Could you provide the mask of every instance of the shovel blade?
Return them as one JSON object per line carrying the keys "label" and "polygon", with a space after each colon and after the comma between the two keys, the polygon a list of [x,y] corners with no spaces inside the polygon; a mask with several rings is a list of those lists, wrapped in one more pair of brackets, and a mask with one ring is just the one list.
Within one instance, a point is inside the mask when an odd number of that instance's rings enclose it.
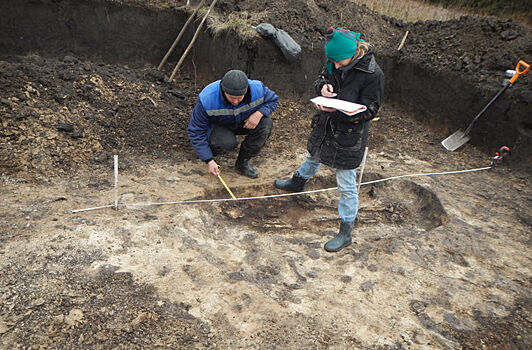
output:
{"label": "shovel blade", "polygon": [[452,134],[441,142],[444,148],[450,151],[454,151],[470,140],[470,137],[463,132],[462,130],[459,130]]}

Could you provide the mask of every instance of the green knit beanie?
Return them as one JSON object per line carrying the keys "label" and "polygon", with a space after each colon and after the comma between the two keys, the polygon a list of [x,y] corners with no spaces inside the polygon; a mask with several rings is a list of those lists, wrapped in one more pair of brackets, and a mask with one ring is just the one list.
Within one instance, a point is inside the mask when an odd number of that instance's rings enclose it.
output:
{"label": "green knit beanie", "polygon": [[335,29],[330,27],[327,35],[329,39],[327,43],[324,48],[327,57],[334,61],[340,61],[352,57],[356,54],[357,46],[357,41],[365,41],[359,38],[361,34],[339,28]]}

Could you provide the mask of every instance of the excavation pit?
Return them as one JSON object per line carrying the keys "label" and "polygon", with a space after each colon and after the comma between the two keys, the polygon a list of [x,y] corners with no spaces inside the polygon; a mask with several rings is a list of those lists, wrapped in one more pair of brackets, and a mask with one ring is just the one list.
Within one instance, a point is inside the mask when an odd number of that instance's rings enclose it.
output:
{"label": "excavation pit", "polygon": [[[290,233],[294,231],[303,230],[311,231],[328,229],[338,223],[337,202],[340,195],[336,189],[329,191],[292,196],[224,202],[220,206],[221,213],[235,223],[246,225],[265,233],[278,231]],[[362,230],[371,226],[391,226],[400,231],[405,229],[412,230],[419,229],[429,231],[441,225],[447,220],[447,215],[435,193],[411,181],[402,180],[394,183],[364,186],[359,195],[360,207],[356,222],[357,228]],[[251,198],[262,192],[273,189],[269,186],[251,186],[247,188],[234,188],[233,191],[238,194],[239,198]],[[329,178],[312,179],[305,191],[319,190],[335,187],[334,182]],[[223,190],[219,190],[213,194],[218,198],[228,197],[228,193]],[[381,179],[383,175],[368,173],[366,179]],[[278,190],[275,195],[281,194]]]}

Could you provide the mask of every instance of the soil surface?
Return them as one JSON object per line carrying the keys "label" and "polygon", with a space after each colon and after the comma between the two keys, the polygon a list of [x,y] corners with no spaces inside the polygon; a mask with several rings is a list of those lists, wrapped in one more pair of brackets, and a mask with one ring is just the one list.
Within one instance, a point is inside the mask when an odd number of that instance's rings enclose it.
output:
{"label": "soil surface", "polygon": [[[324,166],[309,183],[307,190],[329,190],[293,196],[254,199],[249,197],[283,194],[273,187],[273,179],[290,176],[303,159],[313,108],[306,98],[292,98],[289,91],[277,91],[281,101],[274,115],[274,130],[261,155],[252,161],[261,175],[256,181],[240,176],[233,169],[236,151],[221,157],[222,177],[240,201],[202,201],[229,198],[221,182],[209,175],[189,144],[185,128],[200,89],[193,73],[185,71],[178,83],[166,83],[164,74],[150,67],[136,69],[92,61],[69,55],[53,58],[38,55],[2,56],[0,63],[0,221],[0,347],[7,349],[67,348],[98,349],[460,349],[526,349],[532,342],[531,197],[530,173],[525,166],[513,164],[511,157],[489,171],[491,156],[467,143],[455,153],[447,153],[439,143],[447,136],[439,125],[419,122],[410,108],[384,102],[380,120],[373,122],[362,182],[399,176],[472,169],[479,170],[456,174],[404,177],[360,186],[360,209],[351,246],[334,255],[323,251],[323,244],[336,233],[339,225],[334,173]],[[470,75],[475,84],[491,88],[500,82],[500,73],[518,57],[531,61],[530,29],[505,19],[467,17],[457,21],[408,24],[381,16],[350,1],[219,1],[215,10],[223,17],[236,12],[256,23],[267,22],[287,31],[302,44],[321,43],[325,28],[332,23],[361,31],[382,50],[396,50],[405,30],[413,31],[400,55],[425,65]],[[118,208],[76,212],[71,211],[114,204],[113,157],[119,155]],[[120,1],[123,5],[168,7],[166,1]],[[530,96],[530,80],[526,75],[515,89],[524,96]]]}

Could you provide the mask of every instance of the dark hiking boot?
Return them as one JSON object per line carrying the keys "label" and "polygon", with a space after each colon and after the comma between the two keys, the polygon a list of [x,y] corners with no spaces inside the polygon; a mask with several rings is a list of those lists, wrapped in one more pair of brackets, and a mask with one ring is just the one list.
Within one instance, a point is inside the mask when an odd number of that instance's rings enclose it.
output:
{"label": "dark hiking boot", "polygon": [[351,234],[353,226],[353,222],[342,222],[340,228],[339,232],[336,237],[330,240],[325,244],[324,249],[329,252],[337,252],[344,248],[352,243],[352,238]]}
{"label": "dark hiking boot", "polygon": [[298,192],[299,192],[303,191],[305,183],[308,181],[304,178],[300,176],[298,172],[296,172],[291,179],[285,179],[275,180],[273,185],[277,188],[289,191]]}
{"label": "dark hiking boot", "polygon": [[240,157],[238,157],[236,161],[235,166],[236,170],[243,175],[252,178],[256,178],[258,177],[258,173],[249,163],[249,159],[245,159]]}

